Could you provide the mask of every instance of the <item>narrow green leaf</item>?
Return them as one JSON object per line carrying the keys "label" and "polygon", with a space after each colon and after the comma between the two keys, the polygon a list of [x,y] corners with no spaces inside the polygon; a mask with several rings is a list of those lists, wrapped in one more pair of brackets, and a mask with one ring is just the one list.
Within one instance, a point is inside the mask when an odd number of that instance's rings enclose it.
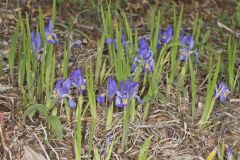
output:
{"label": "narrow green leaf", "polygon": [[191,83],[191,92],[192,96],[191,94],[192,98],[192,122],[194,121],[195,113],[196,98],[196,92],[195,77],[195,71],[194,73],[192,62],[190,57],[189,59],[189,67],[190,71]]}
{"label": "narrow green leaf", "polygon": [[26,118],[27,117],[32,118],[35,114],[37,111],[43,114],[45,114],[46,109],[45,105],[41,104],[34,104],[30,106],[26,109],[28,110],[25,110],[22,117],[23,117],[23,120],[25,124]]}
{"label": "narrow green leaf", "polygon": [[145,141],[145,142],[141,148],[140,152],[138,156],[138,160],[146,160],[148,155],[149,145],[150,147],[151,140],[153,136],[148,137]]}
{"label": "narrow green leaf", "polygon": [[55,133],[57,137],[57,139],[63,139],[63,130],[60,120],[58,116],[50,115],[52,116],[47,117],[47,121],[48,123],[51,127]]}

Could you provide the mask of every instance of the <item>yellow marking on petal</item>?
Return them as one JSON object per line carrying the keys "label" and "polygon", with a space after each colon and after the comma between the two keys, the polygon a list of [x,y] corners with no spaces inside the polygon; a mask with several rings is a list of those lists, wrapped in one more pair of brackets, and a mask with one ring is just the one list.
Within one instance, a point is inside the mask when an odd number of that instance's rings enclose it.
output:
{"label": "yellow marking on petal", "polygon": [[224,97],[227,97],[228,93],[226,92],[223,93]]}
{"label": "yellow marking on petal", "polygon": [[147,62],[145,65],[146,70],[147,69],[149,69],[149,64]]}
{"label": "yellow marking on petal", "polygon": [[126,105],[127,105],[128,100],[126,99],[127,98],[123,99],[123,104]]}
{"label": "yellow marking on petal", "polygon": [[184,56],[188,53],[184,50],[184,51],[180,53]]}
{"label": "yellow marking on petal", "polygon": [[51,35],[48,35],[47,38],[47,40],[52,40],[53,39]]}
{"label": "yellow marking on petal", "polygon": [[54,91],[53,96],[54,97],[58,97],[59,93],[58,91]]}
{"label": "yellow marking on petal", "polygon": [[104,95],[105,97],[105,93],[104,93],[99,94],[103,97]]}
{"label": "yellow marking on petal", "polygon": [[84,90],[86,89],[85,85],[81,85],[81,89]]}

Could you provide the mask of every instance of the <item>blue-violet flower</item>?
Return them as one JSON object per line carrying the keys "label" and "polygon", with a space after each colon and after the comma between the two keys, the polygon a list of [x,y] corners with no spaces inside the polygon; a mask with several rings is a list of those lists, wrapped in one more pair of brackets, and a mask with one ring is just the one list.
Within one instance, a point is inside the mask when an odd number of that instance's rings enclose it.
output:
{"label": "blue-violet flower", "polygon": [[47,38],[47,42],[51,44],[58,44],[58,42],[57,35],[54,33],[53,28],[52,20],[50,20],[48,26],[45,26],[44,30],[46,38]]}
{"label": "blue-violet flower", "polygon": [[220,98],[220,101],[223,103],[226,101],[227,97],[230,93],[230,91],[228,87],[226,86],[224,82],[219,82],[221,83],[217,86],[215,86],[214,93],[214,99]]}
{"label": "blue-violet flower", "polygon": [[78,90],[78,95],[84,94],[83,93],[86,89],[86,82],[85,78],[84,78],[82,73],[80,69],[81,68],[77,68],[77,69],[73,71],[73,72],[70,76],[71,82],[72,80],[72,84],[75,88],[76,86],[77,92]]}

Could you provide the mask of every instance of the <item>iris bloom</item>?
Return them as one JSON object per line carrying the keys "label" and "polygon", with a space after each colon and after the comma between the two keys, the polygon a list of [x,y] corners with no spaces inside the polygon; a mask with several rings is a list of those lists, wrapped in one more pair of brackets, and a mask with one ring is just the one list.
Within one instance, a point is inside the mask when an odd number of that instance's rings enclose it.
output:
{"label": "iris bloom", "polygon": [[215,87],[214,94],[214,99],[217,100],[215,99],[220,98],[220,100],[223,104],[226,100],[229,93],[230,95],[230,91],[229,89],[225,84],[224,82],[220,82],[220,83],[219,85]]}
{"label": "iris bloom", "polygon": [[171,25],[168,25],[165,30],[166,31],[163,31],[159,32],[159,41],[164,44],[168,43],[172,40],[173,36],[173,29]]}
{"label": "iris bloom", "polygon": [[[116,39],[112,38],[107,38],[106,41],[107,44],[113,44],[114,46],[115,51],[117,48]],[[125,40],[125,36],[122,36],[121,39],[121,41],[123,48],[127,46],[129,43],[129,41]]]}
{"label": "iris bloom", "polygon": [[46,38],[47,38],[47,42],[51,44],[58,44],[58,42],[57,35],[54,33],[53,28],[52,20],[50,20],[48,26],[45,26],[44,30]]}
{"label": "iris bloom", "polygon": [[84,94],[83,93],[86,89],[86,82],[85,78],[84,78],[82,73],[79,67],[78,69],[74,70],[70,77],[70,78],[72,82],[72,86],[73,84],[74,88],[75,86],[78,92],[78,95]]}
{"label": "iris bloom", "polygon": [[147,41],[144,37],[142,37],[139,39],[139,43],[138,56],[134,58],[134,61],[132,67],[132,71],[135,72],[136,72],[138,66],[139,65],[137,64],[141,62],[141,60],[143,60],[142,67],[142,69],[146,72],[152,72],[155,67],[155,63],[153,57],[153,53],[150,49]]}
{"label": "iris bloom", "polygon": [[31,45],[33,53],[35,53],[38,60],[41,61],[41,57],[42,58],[40,54],[41,51],[43,51],[42,44],[42,40],[39,32],[38,31],[35,35],[35,33],[33,30],[31,33]]}
{"label": "iris bloom", "polygon": [[228,153],[227,151],[228,155],[228,160],[233,160],[232,150],[230,146],[228,149]]}
{"label": "iris bloom", "polygon": [[101,104],[105,103],[106,96],[105,93],[101,93],[101,94],[97,96],[97,101],[100,105]]}
{"label": "iris bloom", "polygon": [[82,41],[78,40],[70,44],[70,48],[81,48],[82,46]]}
{"label": "iris bloom", "polygon": [[137,94],[138,83],[136,82],[134,82],[130,80],[126,81],[128,82],[121,81],[120,86],[120,91],[117,91],[117,95],[115,99],[115,105],[118,107],[124,107],[128,106],[128,105],[132,98],[136,98],[137,99],[139,103],[143,103],[142,102],[140,98]]}
{"label": "iris bloom", "polygon": [[150,50],[149,45],[146,38],[143,37],[139,39],[138,46],[139,50],[138,48],[138,59],[144,58],[142,59],[148,59],[152,57],[153,57],[153,52]]}
{"label": "iris bloom", "polygon": [[108,90],[108,97],[111,104],[113,98],[117,92],[118,90],[118,86],[115,80],[110,76],[108,79],[108,86],[107,84]]}
{"label": "iris bloom", "polygon": [[59,99],[67,97],[68,99],[69,106],[72,108],[75,108],[76,106],[76,104],[70,95],[71,91],[70,92],[71,85],[71,81],[68,77],[66,80],[60,79],[62,80],[58,80],[56,84],[52,93],[52,97]]}
{"label": "iris bloom", "polygon": [[181,62],[186,61],[187,61],[189,56],[193,53],[196,55],[196,62],[198,62],[198,53],[196,49],[194,52],[193,48],[194,46],[194,42],[193,37],[187,34],[185,35],[180,35],[180,42],[182,45],[182,46],[179,51],[179,59]]}
{"label": "iris bloom", "polygon": [[149,59],[144,60],[142,66],[144,72],[152,72],[155,67],[155,63],[153,58],[149,58]]}

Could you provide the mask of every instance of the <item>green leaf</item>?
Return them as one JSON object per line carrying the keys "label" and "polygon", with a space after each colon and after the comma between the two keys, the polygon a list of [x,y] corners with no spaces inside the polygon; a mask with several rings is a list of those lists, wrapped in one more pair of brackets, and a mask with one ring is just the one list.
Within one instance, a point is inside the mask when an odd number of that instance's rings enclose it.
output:
{"label": "green leaf", "polygon": [[94,148],[94,158],[92,159],[97,160],[101,160],[99,152],[97,148],[95,146]]}
{"label": "green leaf", "polygon": [[222,160],[224,160],[224,149],[225,151],[224,145],[224,141],[223,139],[222,144],[220,154],[220,155],[219,159]]}
{"label": "green leaf", "polygon": [[191,94],[192,98],[192,122],[194,121],[195,113],[196,98],[196,91],[195,78],[196,80],[195,76],[196,76],[194,71],[193,68],[192,62],[190,57],[189,59],[189,67],[190,71],[191,83],[191,90],[192,96]]}
{"label": "green leaf", "polygon": [[147,139],[143,145],[138,156],[138,160],[146,160],[148,155],[149,145],[150,147],[151,140],[153,136],[151,136],[148,138]]}
{"label": "green leaf", "polygon": [[45,105],[41,104],[36,104],[29,106],[27,110],[23,113],[23,118],[24,124],[27,116],[30,118],[31,118],[35,115],[37,111],[43,114],[45,114],[46,110],[46,109]]}
{"label": "green leaf", "polygon": [[106,159],[104,160],[110,160],[113,148],[113,147],[115,143],[115,141],[113,141],[110,146],[108,150]]}
{"label": "green leaf", "polygon": [[57,139],[63,139],[63,130],[59,117],[55,116],[56,115],[52,115],[48,117],[47,116],[47,121],[48,123],[51,127],[55,133],[57,137]]}
{"label": "green leaf", "polygon": [[149,95],[147,95],[142,99],[142,103],[148,103],[152,101],[153,96]]}

